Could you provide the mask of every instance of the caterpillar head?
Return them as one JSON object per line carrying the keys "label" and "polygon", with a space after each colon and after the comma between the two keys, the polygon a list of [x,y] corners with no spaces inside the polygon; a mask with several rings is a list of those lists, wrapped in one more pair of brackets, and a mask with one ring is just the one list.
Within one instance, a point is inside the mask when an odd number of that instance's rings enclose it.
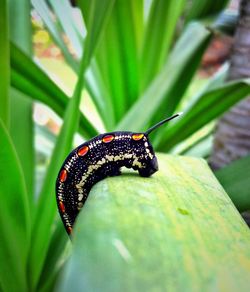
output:
{"label": "caterpillar head", "polygon": [[135,142],[139,142],[141,143],[140,147],[136,147],[140,149],[141,149],[142,153],[141,152],[143,159],[143,166],[138,169],[140,175],[144,177],[146,177],[150,176],[157,171],[158,171],[158,162],[155,153],[151,144],[149,140],[149,134],[156,129],[167,122],[182,114],[183,113],[178,113],[158,123],[150,128],[144,133],[136,133],[132,134],[132,138]]}

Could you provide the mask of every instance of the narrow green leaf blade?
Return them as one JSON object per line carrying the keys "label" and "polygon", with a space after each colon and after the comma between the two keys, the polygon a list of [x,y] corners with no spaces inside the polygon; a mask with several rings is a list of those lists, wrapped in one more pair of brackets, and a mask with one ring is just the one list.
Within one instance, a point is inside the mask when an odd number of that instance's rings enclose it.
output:
{"label": "narrow green leaf blade", "polygon": [[206,124],[219,116],[228,109],[234,104],[246,96],[250,93],[250,81],[246,79],[247,80],[230,82],[225,85],[204,93],[196,100],[178,121],[173,122],[163,133],[162,138],[157,144],[157,149],[162,151],[166,151],[172,148],[173,146],[182,141],[189,136]]}
{"label": "narrow green leaf blade", "polygon": [[57,291],[135,291],[201,291],[224,290],[232,292],[236,290],[243,291],[248,291],[249,287],[250,243],[250,234],[248,228],[223,189],[218,182],[204,160],[186,157],[159,155],[159,161],[160,171],[151,178],[142,178],[135,174],[130,173],[117,177],[105,179],[93,187],[88,199],[79,216],[73,234],[73,252],[65,271],[61,278]]}
{"label": "narrow green leaf blade", "polygon": [[141,63],[141,88],[145,89],[153,78],[154,78],[161,69],[165,62],[169,52],[170,47],[172,43],[177,23],[184,7],[185,0],[178,1],[172,0],[167,1],[163,0],[154,0],[152,2],[149,17],[146,26],[142,48]]}
{"label": "narrow green leaf blade", "polygon": [[[143,5],[142,1],[136,1],[130,0],[126,1],[122,0],[115,3],[109,22],[106,28],[101,42],[96,54],[96,59],[99,66],[102,78],[104,81],[112,99],[112,111],[114,115],[115,122],[119,121],[125,113],[131,106],[138,97],[139,93],[139,53],[141,42],[138,31],[142,36],[143,16],[142,14],[143,10]],[[125,21],[130,18],[130,21]]]}
{"label": "narrow green leaf blade", "polygon": [[217,0],[213,1],[203,0],[193,0],[190,2],[192,3],[187,6],[188,8],[187,10],[186,21],[189,21],[193,19],[197,19],[207,17],[220,12],[223,10],[229,1],[227,0]]}
{"label": "narrow green leaf blade", "polygon": [[250,155],[240,159],[233,162],[229,165],[219,170],[215,171],[215,175],[228,194],[239,211],[245,211],[250,210],[250,182],[249,178],[250,168]]}
{"label": "narrow green leaf blade", "polygon": [[[30,206],[32,206],[34,202],[34,158],[34,139],[33,116],[33,106],[32,101],[26,98],[18,92],[11,90],[11,99],[10,108],[11,112],[10,128],[10,132],[22,166],[29,198]],[[28,55],[32,55],[31,34],[30,4],[29,0],[21,0],[17,2],[14,0],[9,0],[10,14],[10,38],[13,43],[24,51]]]}
{"label": "narrow green leaf blade", "polygon": [[83,37],[81,34],[80,30],[75,24],[75,20],[74,22],[72,7],[69,2],[68,0],[49,0],[49,2],[52,6],[54,12],[60,22],[61,25],[65,33],[69,39],[78,57],[82,55],[82,49]]}
{"label": "narrow green leaf blade", "polygon": [[0,219],[1,233],[0,256],[0,289],[3,291],[28,291],[26,272],[26,267],[28,252],[30,241],[30,215],[28,205],[28,200],[24,178],[17,155],[9,135],[0,119],[0,180],[1,184],[0,191]]}
{"label": "narrow green leaf blade", "polygon": [[79,0],[79,6],[84,16],[84,3],[89,1],[92,3],[88,4],[89,8],[89,17],[86,19],[87,35],[84,51],[85,64],[89,64],[92,56],[97,46],[104,31],[104,28],[108,20],[114,4],[116,0],[105,0],[101,1],[95,0]]}
{"label": "narrow green leaf blade", "polygon": [[1,0],[0,5],[1,9],[0,10],[0,70],[1,74],[0,83],[0,118],[7,128],[9,125],[9,93],[10,75],[9,52],[9,40],[8,42],[9,37],[8,14],[8,6],[6,0]]}
{"label": "narrow green leaf blade", "polygon": [[[67,259],[67,255],[65,253],[65,247],[68,242],[69,242],[69,238],[67,234],[61,221],[58,220],[58,222],[56,222],[56,226],[52,236],[49,248],[47,252],[45,261],[43,266],[43,270],[41,276],[38,287],[39,287],[38,290],[41,291],[45,290],[48,285],[48,283],[53,286],[55,281],[55,277],[59,275],[57,275],[61,267]],[[48,291],[52,291],[52,288]]]}
{"label": "narrow green leaf blade", "polygon": [[[93,35],[89,37],[89,42],[85,44],[85,50],[84,54],[88,55],[93,42],[97,36],[99,41],[100,39],[100,44],[95,44],[95,48],[99,47],[98,51],[102,51],[105,55],[105,50],[101,49],[103,43],[105,43],[106,33],[105,33],[108,29],[112,20],[114,12],[113,11],[115,0],[109,1],[105,0],[100,2],[96,1],[83,0],[78,2],[81,9],[87,29],[92,31]],[[100,69],[103,67],[95,60],[91,66],[89,72],[86,77],[87,82],[87,87],[94,100],[107,128],[111,128],[113,126],[115,119],[114,111],[114,107],[112,103],[111,94],[109,90],[109,85],[107,82],[105,85],[105,78],[103,78],[103,73]],[[106,28],[99,32],[98,31],[102,24]],[[98,87],[103,90],[100,92],[95,92]],[[103,19],[103,15],[105,15],[105,13],[110,17]],[[114,54],[112,58],[116,58]],[[98,34],[103,34],[99,37]],[[99,12],[94,13],[95,10]],[[94,24],[93,29],[91,26]],[[113,66],[110,64],[110,68]],[[101,102],[102,99],[105,102]],[[107,110],[109,114],[107,116]],[[95,78],[90,78],[93,76]],[[97,75],[95,76],[95,72]]]}

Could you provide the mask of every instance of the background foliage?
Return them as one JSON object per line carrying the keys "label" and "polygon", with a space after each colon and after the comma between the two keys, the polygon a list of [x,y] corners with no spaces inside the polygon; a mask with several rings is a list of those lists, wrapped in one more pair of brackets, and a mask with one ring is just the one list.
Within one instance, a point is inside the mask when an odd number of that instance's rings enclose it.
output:
{"label": "background foliage", "polygon": [[[0,262],[6,264],[0,264],[0,286],[3,291],[51,291],[66,257],[64,253],[67,238],[56,213],[54,190],[55,179],[59,168],[72,146],[74,135],[78,129],[83,139],[88,139],[98,134],[98,130],[88,116],[79,110],[80,101],[84,104],[82,90],[92,99],[105,131],[124,130],[142,131],[154,123],[177,111],[184,110],[184,116],[155,133],[152,140],[157,150],[176,153],[193,153],[206,157],[210,148],[210,138],[214,120],[231,106],[250,92],[249,79],[225,83],[226,69],[222,70],[210,80],[192,97],[186,98],[186,93],[200,64],[201,58],[216,30],[214,23],[218,15],[225,6],[228,1],[215,1],[217,5],[211,5],[211,1],[177,1],[107,0],[99,1],[78,0],[83,19],[82,28],[78,26],[72,15],[72,8],[67,0],[27,1],[1,0],[0,64],[1,68],[0,88],[1,92],[0,105],[0,139],[1,209],[0,214],[1,236]],[[72,97],[65,93],[50,77],[49,72],[44,71],[32,57],[30,12],[33,8],[38,13],[56,45],[60,48],[67,64],[78,76]],[[38,199],[35,195],[34,170],[35,166],[34,126],[32,118],[32,102],[43,102],[64,120],[52,153]],[[64,40],[66,35],[73,49],[74,55]],[[235,204],[241,204],[241,209],[245,209],[245,204],[238,203],[239,198],[235,198]],[[203,19],[209,17],[210,26],[204,24]],[[224,177],[223,172],[217,177]]]}

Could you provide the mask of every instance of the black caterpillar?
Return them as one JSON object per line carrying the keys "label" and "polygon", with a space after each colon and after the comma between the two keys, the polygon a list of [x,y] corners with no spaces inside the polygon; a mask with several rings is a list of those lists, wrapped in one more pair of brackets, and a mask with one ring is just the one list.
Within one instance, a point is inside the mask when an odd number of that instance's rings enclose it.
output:
{"label": "black caterpillar", "polygon": [[70,234],[77,215],[85,202],[92,186],[99,181],[109,176],[115,176],[120,174],[120,168],[124,166],[138,171],[141,176],[146,177],[150,176],[158,170],[158,163],[152,146],[147,136],[154,130],[165,123],[180,115],[179,113],[162,121],[150,128],[144,133],[135,133],[126,131],[112,132],[99,135],[79,146],[70,153],[64,162],[59,172],[56,183],[56,195],[58,208],[66,230]]}

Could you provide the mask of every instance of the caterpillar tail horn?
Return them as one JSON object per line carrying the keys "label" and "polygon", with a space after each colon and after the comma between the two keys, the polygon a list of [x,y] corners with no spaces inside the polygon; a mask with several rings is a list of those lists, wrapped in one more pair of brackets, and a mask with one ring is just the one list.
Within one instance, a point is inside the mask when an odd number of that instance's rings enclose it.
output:
{"label": "caterpillar tail horn", "polygon": [[147,135],[148,135],[153,131],[162,125],[171,120],[183,114],[183,112],[180,112],[176,114],[161,121],[148,129],[145,133]]}

